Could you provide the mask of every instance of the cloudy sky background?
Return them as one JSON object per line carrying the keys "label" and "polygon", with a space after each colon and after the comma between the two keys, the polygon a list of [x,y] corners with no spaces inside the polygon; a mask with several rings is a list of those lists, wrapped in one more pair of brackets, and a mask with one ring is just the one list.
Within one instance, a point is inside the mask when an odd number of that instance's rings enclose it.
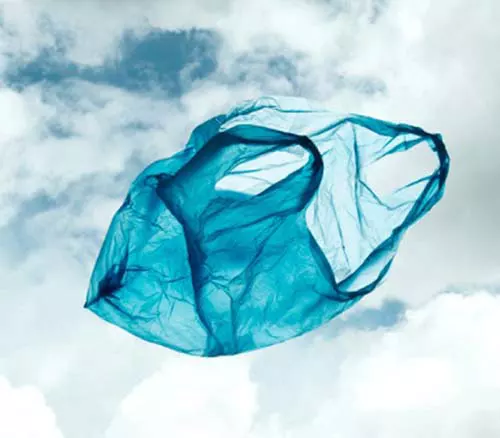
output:
{"label": "cloudy sky background", "polygon": [[[0,438],[193,438],[329,438],[498,437],[500,433],[500,294],[500,251],[498,169],[500,162],[500,133],[497,120],[500,109],[500,3],[496,0],[419,0],[178,0],[86,0],[0,0]],[[353,112],[419,125],[429,131],[442,133],[452,159],[447,193],[441,203],[406,235],[387,282],[347,314],[318,331],[282,345],[251,354],[214,360],[192,359],[143,342],[103,322],[82,308],[91,268],[112,215],[121,202],[133,177],[149,162],[180,150],[194,125],[244,99],[264,94],[298,95],[315,99],[338,112]]]}

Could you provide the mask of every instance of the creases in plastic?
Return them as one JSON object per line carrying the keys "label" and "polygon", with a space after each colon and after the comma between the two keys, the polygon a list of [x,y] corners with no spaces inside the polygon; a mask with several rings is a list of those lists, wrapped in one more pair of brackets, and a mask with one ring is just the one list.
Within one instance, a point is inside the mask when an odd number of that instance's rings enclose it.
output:
{"label": "creases in plastic", "polygon": [[[231,355],[279,343],[317,328],[347,309],[376,287],[386,276],[404,232],[435,205],[443,194],[450,161],[440,136],[409,125],[390,123],[359,115],[339,116],[323,110],[315,110],[305,100],[288,98],[263,98],[238,105],[227,114],[209,120],[194,130],[185,149],[170,158],[153,163],[135,180],[124,203],[113,219],[96,263],[87,296],[86,307],[104,319],[144,339],[188,354],[204,356]],[[433,164],[424,173],[387,194],[378,194],[369,181],[370,167],[391,154],[404,154],[415,148],[425,148],[433,154]]]}

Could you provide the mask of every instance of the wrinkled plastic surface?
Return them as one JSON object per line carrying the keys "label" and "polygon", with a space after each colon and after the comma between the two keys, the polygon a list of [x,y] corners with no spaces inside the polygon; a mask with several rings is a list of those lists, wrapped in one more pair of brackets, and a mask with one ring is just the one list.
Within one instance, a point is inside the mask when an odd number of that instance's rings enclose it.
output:
{"label": "wrinkled plastic surface", "polygon": [[[319,327],[350,307],[379,284],[387,273],[403,233],[441,198],[450,162],[441,137],[408,125],[394,124],[358,115],[339,116],[329,112],[313,109],[306,100],[289,98],[263,98],[239,105],[228,113],[209,120],[195,129],[185,149],[170,158],[153,163],[135,180],[124,203],[114,217],[94,269],[85,306],[102,318],[144,339],[188,354],[206,356],[230,355],[279,343]],[[434,162],[430,172],[382,194],[370,186],[367,176],[371,166],[393,154],[405,154],[413,148],[426,148],[431,154]],[[393,169],[389,168],[383,179],[390,180]]]}

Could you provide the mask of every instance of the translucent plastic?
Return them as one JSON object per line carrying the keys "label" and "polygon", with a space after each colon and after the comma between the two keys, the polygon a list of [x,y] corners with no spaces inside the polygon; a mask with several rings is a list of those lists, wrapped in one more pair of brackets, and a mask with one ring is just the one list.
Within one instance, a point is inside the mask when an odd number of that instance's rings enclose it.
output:
{"label": "translucent plastic", "polygon": [[[393,124],[358,115],[339,116],[329,112],[313,109],[305,100],[288,98],[264,98],[240,105],[227,114],[209,120],[195,129],[185,149],[170,158],[153,163],[138,176],[121,208],[114,217],[94,269],[85,306],[104,319],[144,339],[188,354],[204,356],[231,355],[275,344],[317,328],[351,306],[377,286],[387,273],[403,233],[442,197],[450,160],[440,137],[409,125]],[[430,170],[393,188],[396,174],[406,177],[414,166],[403,169],[386,166],[381,173],[377,166],[392,154],[401,156],[414,149],[424,149],[432,157]]]}

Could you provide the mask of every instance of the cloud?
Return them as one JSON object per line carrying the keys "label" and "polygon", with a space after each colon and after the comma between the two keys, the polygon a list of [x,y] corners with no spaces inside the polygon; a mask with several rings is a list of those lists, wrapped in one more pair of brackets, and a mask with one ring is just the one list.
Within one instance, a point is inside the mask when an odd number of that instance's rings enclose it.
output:
{"label": "cloud", "polygon": [[[1,131],[0,190],[0,206],[2,213],[0,223],[0,308],[5,310],[0,321],[0,332],[10,334],[0,339],[0,371],[17,383],[32,382],[41,387],[61,417],[60,426],[74,437],[101,434],[120,399],[136,381],[155,370],[163,351],[150,348],[99,321],[82,309],[89,276],[100,244],[112,215],[122,202],[130,182],[145,165],[179,148],[189,128],[189,121],[176,105],[150,96],[139,96],[108,86],[91,84],[83,81],[64,81],[50,86],[38,84],[19,91],[1,90],[0,101],[5,103],[4,120]],[[144,363],[139,363],[133,358],[138,349],[150,359]],[[95,361],[97,357],[107,363],[104,367]],[[96,407],[96,399],[103,399],[102,406]],[[68,397],[77,399],[69,405]]]}
{"label": "cloud", "polygon": [[436,436],[444,438],[497,437],[500,429],[497,413],[500,408],[500,381],[497,371],[500,365],[500,347],[495,337],[499,330],[500,297],[479,289],[467,294],[450,293],[437,295],[426,303],[407,310],[402,320],[391,327],[370,330],[350,328],[330,340],[314,334],[254,354],[214,360],[184,357],[172,354],[162,369],[140,383],[122,402],[106,434],[106,438],[159,437],[167,435],[182,437],[302,438],[307,436],[345,438],[365,437],[369,434],[386,438]]}
{"label": "cloud", "polygon": [[[167,134],[166,130],[170,123],[177,122],[180,127],[190,124],[188,120],[183,120],[174,105],[145,96],[135,96],[112,87],[92,84],[82,81],[64,82],[50,86],[36,85],[19,92],[6,89],[0,91],[0,106],[5,109],[4,119],[5,125],[0,131],[0,140],[2,148],[0,203],[7,205],[17,204],[41,192],[53,197],[60,195],[72,185],[89,176],[116,176],[127,170],[131,159],[147,161],[181,148],[183,131]],[[4,225],[10,219],[4,215],[1,221]],[[119,188],[123,194],[128,184],[124,184]]]}
{"label": "cloud", "polygon": [[211,438],[246,438],[250,430],[254,413],[256,409],[256,386],[249,378],[249,362],[247,356],[214,360],[177,356],[171,357],[162,369],[141,383],[123,400],[117,414],[106,433],[106,438],[134,438],[138,436],[145,438],[158,438],[166,436],[174,436],[180,438],[202,437]]}
{"label": "cloud", "polygon": [[433,436],[448,438],[479,436],[486,438],[495,437],[500,433],[500,422],[496,414],[500,408],[500,381],[497,371],[500,365],[500,347],[495,336],[500,329],[500,297],[483,291],[466,294],[441,294],[423,305],[408,310],[403,321],[391,328],[368,331],[354,329],[343,333],[333,340],[312,339],[309,345],[302,344],[300,350],[287,346],[261,354],[252,375],[259,384],[260,417],[258,430],[260,438],[275,437],[297,438],[305,436],[347,438],[365,437],[369,434],[386,438]]}
{"label": "cloud", "polygon": [[13,55],[24,62],[31,60],[43,50],[63,52],[68,61],[91,66],[99,66],[104,63],[115,59],[120,42],[126,31],[141,37],[153,27],[171,30],[182,30],[194,28],[212,28],[219,18],[220,13],[224,14],[232,2],[227,0],[209,0],[202,3],[192,0],[182,2],[172,1],[164,2],[156,0],[146,0],[139,2],[132,0],[125,0],[119,4],[111,0],[91,0],[84,3],[62,2],[55,0],[1,0],[0,5],[3,21],[2,29],[5,43],[0,45],[0,55]]}
{"label": "cloud", "polygon": [[39,390],[33,387],[22,387],[16,388],[11,386],[9,382],[4,378],[0,376],[0,411],[2,414],[2,419],[0,422],[0,438],[32,438],[36,436],[38,438],[64,438],[56,423],[56,418],[51,408],[47,405],[43,395]]}

